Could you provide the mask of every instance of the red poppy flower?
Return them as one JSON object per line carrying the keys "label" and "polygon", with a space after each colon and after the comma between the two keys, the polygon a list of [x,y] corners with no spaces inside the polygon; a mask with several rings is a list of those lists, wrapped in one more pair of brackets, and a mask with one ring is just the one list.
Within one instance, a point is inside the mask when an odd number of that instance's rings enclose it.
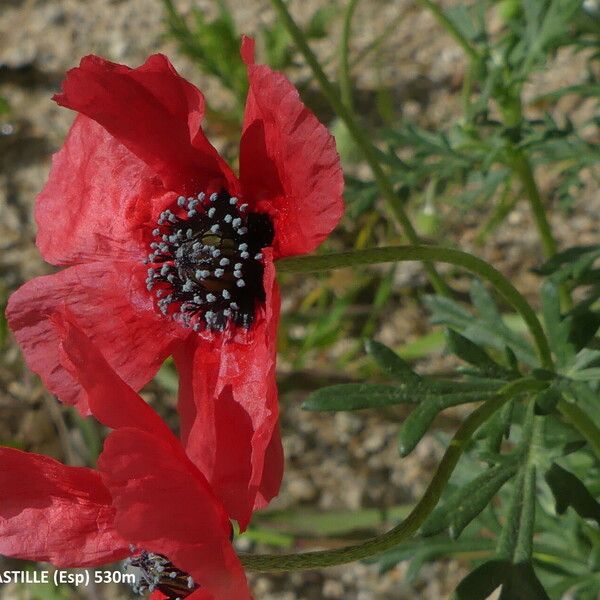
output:
{"label": "red poppy flower", "polygon": [[238,179],[201,131],[205,100],[199,90],[178,75],[164,55],[154,55],[136,70],[89,55],[69,73],[55,101],[79,113],[62,149],[55,155],[49,180],[36,201],[37,244],[46,261],[69,268],[28,282],[11,297],[6,315],[31,369],[38,372],[49,389],[85,414],[89,412],[87,394],[57,360],[57,339],[46,317],[58,307],[65,307],[121,377],[137,390],[153,377],[166,357],[173,354],[180,377],[179,407],[182,439],[189,457],[201,469],[231,515],[245,528],[253,509],[263,506],[279,491],[283,460],[277,422],[277,392],[275,382],[276,332],[279,313],[279,293],[275,278],[274,259],[312,251],[325,239],[341,218],[343,179],[333,137],[300,100],[297,91],[284,76],[254,62],[253,40],[244,38],[241,53],[248,68],[249,88],[240,147],[240,171]]}
{"label": "red poppy flower", "polygon": [[65,320],[51,321],[60,344],[59,357],[62,365],[85,390],[91,412],[98,420],[114,430],[107,438],[98,462],[98,471],[87,468],[66,466],[48,457],[9,448],[0,448],[0,554],[38,561],[47,561],[61,567],[96,566],[125,558],[139,569],[138,591],[156,590],[169,599],[188,597],[195,600],[248,600],[250,596],[243,570],[229,540],[231,526],[225,510],[204,476],[188,459],[181,444],[160,418],[111,368],[82,332]]}

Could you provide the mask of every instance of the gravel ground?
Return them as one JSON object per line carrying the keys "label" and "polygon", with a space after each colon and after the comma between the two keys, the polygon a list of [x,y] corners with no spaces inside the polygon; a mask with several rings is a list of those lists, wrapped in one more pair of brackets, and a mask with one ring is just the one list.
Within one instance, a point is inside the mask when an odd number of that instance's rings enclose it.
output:
{"label": "gravel ground", "polygon": [[[51,271],[41,260],[34,246],[33,200],[47,176],[51,153],[60,146],[73,116],[50,101],[67,69],[77,64],[81,56],[92,52],[129,65],[141,64],[149,53],[159,51],[169,55],[179,70],[203,89],[210,104],[228,103],[217,82],[198,73],[164,36],[162,5],[159,0],[0,0],[0,95],[8,100],[13,110],[0,126],[0,294],[10,292],[27,279]],[[365,507],[405,505],[415,501],[423,491],[444,447],[432,436],[427,436],[410,457],[399,460],[395,438],[397,425],[374,416],[341,414],[333,416],[301,413],[302,392],[284,395],[283,430],[288,467],[281,495],[274,503],[275,508],[359,509]],[[352,45],[355,52],[369,45],[392,20],[404,14],[396,30],[356,74],[357,96],[367,107],[379,85],[392,89],[398,112],[429,127],[444,122],[456,112],[464,65],[459,50],[438,28],[431,17],[414,8],[412,1],[372,0],[359,5]],[[322,571],[270,576],[250,576],[256,599],[265,600],[307,600],[339,597],[348,600],[445,599],[464,573],[464,564],[442,561],[424,567],[416,581],[407,583],[403,565],[380,577],[374,566],[356,564]],[[78,457],[65,456],[66,447],[80,448],[82,442],[73,431],[65,430],[63,415],[35,378],[23,369],[16,346],[9,344],[0,361],[0,440],[17,440],[26,448],[76,462]],[[528,269],[540,261],[538,241],[525,205],[520,203],[483,251],[473,241],[484,212],[465,214],[445,207],[450,240],[489,259],[530,297],[534,297],[539,283]],[[592,183],[576,203],[574,216],[567,221],[562,214],[554,214],[553,223],[561,243],[597,243],[600,200]],[[388,319],[378,335],[385,342],[411,341],[427,330],[424,312],[410,301],[391,307]],[[560,53],[553,68],[541,73],[528,95],[556,87],[578,77],[582,59]],[[247,0],[243,3],[229,2],[235,19],[251,35],[260,23],[274,18],[267,1]],[[593,106],[567,98],[557,107],[576,121],[590,115]],[[401,268],[395,284],[400,288],[423,281],[419,267]],[[324,0],[293,1],[292,8],[300,20],[307,18]],[[314,45],[322,57],[330,56],[338,41],[339,18],[330,38]],[[79,593],[91,599],[125,597],[122,589],[88,589]],[[424,371],[452,367],[450,361],[438,356],[417,366]],[[30,587],[26,592],[0,586],[0,598],[33,598]],[[173,398],[150,388],[149,397],[168,408],[173,406]],[[214,2],[200,0],[193,4],[214,12]],[[552,173],[542,173],[543,186],[552,185]],[[444,425],[451,428],[460,411],[451,414]],[[175,3],[185,12],[192,3],[184,0]],[[289,75],[293,78],[307,74],[301,67]],[[315,364],[310,367],[318,373],[325,365]],[[335,60],[328,67],[335,73]]]}

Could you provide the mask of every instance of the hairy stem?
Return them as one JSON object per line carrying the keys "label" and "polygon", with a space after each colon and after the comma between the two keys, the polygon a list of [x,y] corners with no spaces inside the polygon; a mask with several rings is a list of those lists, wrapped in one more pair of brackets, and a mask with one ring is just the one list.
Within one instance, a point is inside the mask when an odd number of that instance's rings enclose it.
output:
{"label": "hairy stem", "polygon": [[516,149],[511,152],[514,171],[518,176],[528,200],[541,240],[544,256],[548,259],[557,253],[557,245],[552,233],[550,225],[547,219],[546,213],[530,162],[526,155],[520,149]]}
{"label": "hairy stem", "polygon": [[[509,164],[513,172],[520,182],[530,207],[541,242],[543,254],[547,260],[555,255],[558,250],[535,177],[532,165],[529,157],[522,148],[517,146],[521,138],[520,126],[523,118],[520,92],[515,92],[500,102],[504,121],[506,125],[516,131],[516,138],[507,148]],[[564,283],[560,287],[561,302],[563,309],[568,310],[572,307],[572,300],[568,289]]]}
{"label": "hairy stem", "polygon": [[[303,33],[291,16],[283,0],[271,0],[272,5],[278,13],[283,23],[310,67],[324,95],[336,113],[344,122],[348,130],[363,153],[364,157],[370,168],[381,193],[393,217],[400,225],[407,239],[413,244],[419,243],[419,238],[391,182],[379,162],[376,150],[366,133],[355,119],[351,112],[340,98],[338,91],[329,80],[323,70],[318,60],[310,48]],[[426,264],[425,268],[431,283],[438,294],[449,295],[449,289],[432,264]]]}
{"label": "hairy stem", "polygon": [[454,435],[432,479],[423,496],[405,520],[388,532],[360,544],[327,551],[318,551],[299,554],[277,555],[241,555],[240,559],[245,568],[252,571],[276,572],[333,566],[363,559],[389,550],[415,533],[436,506],[461,456],[477,429],[508,401],[517,394],[540,389],[546,385],[540,381],[529,379],[521,379],[508,384],[495,396],[487,401],[470,414]]}
{"label": "hairy stem", "polygon": [[312,272],[361,265],[389,262],[414,261],[447,263],[462,267],[479,276],[493,285],[500,295],[520,314],[527,325],[535,342],[542,366],[550,371],[554,371],[554,365],[547,339],[540,323],[534,311],[526,300],[504,276],[490,264],[468,253],[453,249],[436,246],[415,245],[375,248],[327,255],[284,258],[277,262],[277,272]]}

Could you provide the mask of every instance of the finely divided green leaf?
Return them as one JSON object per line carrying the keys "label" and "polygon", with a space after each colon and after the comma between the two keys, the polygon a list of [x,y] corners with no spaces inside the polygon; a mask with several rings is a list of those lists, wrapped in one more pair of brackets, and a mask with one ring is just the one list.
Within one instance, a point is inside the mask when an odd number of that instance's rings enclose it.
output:
{"label": "finely divided green leaf", "polygon": [[517,465],[513,463],[490,468],[482,474],[452,493],[442,505],[435,509],[421,528],[422,535],[430,536],[448,529],[451,537],[456,540],[466,526],[481,513],[500,489],[517,471]]}
{"label": "finely divided green leaf", "polygon": [[491,382],[458,382],[443,380],[426,380],[420,378],[416,380],[393,385],[360,383],[354,384],[340,384],[323,388],[311,393],[302,406],[304,410],[319,411],[340,411],[365,409],[402,404],[429,404],[438,412],[449,406],[482,400],[496,393],[499,384]]}
{"label": "finely divided green leaf", "polygon": [[569,340],[572,320],[569,317],[563,318],[561,314],[559,293],[557,285],[551,281],[546,281],[542,287],[542,312],[548,338],[551,348],[555,355],[559,367],[564,367],[571,363],[575,356],[575,349]]}
{"label": "finely divided green leaf", "polygon": [[545,478],[554,495],[556,503],[556,510],[559,514],[563,514],[570,505],[581,517],[588,519],[595,519],[600,525],[600,504],[592,495],[581,481],[573,474],[555,463],[551,467],[546,473]]}
{"label": "finely divided green leaf", "polygon": [[455,600],[487,600],[494,590],[502,585],[501,600],[549,600],[549,597],[536,575],[530,563],[513,564],[506,560],[490,560],[480,565],[465,577],[456,588],[454,595]]}
{"label": "finely divided green leaf", "polygon": [[537,394],[535,402],[535,415],[548,415],[553,411],[562,397],[561,391],[556,386],[552,385],[538,394]]}
{"label": "finely divided green leaf", "polygon": [[448,350],[466,362],[476,367],[486,375],[497,377],[505,376],[508,372],[503,367],[494,361],[482,347],[450,328],[447,331],[447,344]]}
{"label": "finely divided green leaf", "polygon": [[314,411],[343,411],[375,408],[392,405],[418,402],[419,398],[413,395],[404,387],[379,384],[372,384],[363,383],[359,384],[341,384],[319,389],[311,394],[301,407],[305,410]]}
{"label": "finely divided green leaf", "polygon": [[392,378],[399,381],[421,382],[421,377],[414,372],[406,361],[401,358],[392,350],[383,344],[374,340],[370,340],[366,342],[366,349],[369,354],[375,361],[382,370]]}
{"label": "finely divided green leaf", "polygon": [[471,297],[478,314],[474,315],[458,304],[450,299],[438,296],[429,296],[424,299],[426,305],[432,313],[432,322],[442,324],[459,331],[462,335],[476,344],[491,347],[504,352],[507,347],[516,354],[518,359],[531,366],[537,365],[536,355],[531,345],[523,338],[508,327],[504,322],[491,297],[479,281],[475,279],[471,291]]}

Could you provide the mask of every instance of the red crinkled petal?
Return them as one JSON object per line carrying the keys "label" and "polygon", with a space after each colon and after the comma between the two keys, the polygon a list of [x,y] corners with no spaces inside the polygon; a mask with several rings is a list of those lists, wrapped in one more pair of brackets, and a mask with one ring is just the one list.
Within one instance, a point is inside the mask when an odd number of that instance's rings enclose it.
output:
{"label": "red crinkled petal", "polygon": [[79,67],[69,71],[62,87],[62,93],[55,96],[56,103],[82,113],[96,121],[157,173],[161,178],[166,188],[184,193],[194,193],[223,185],[233,191],[236,187],[236,179],[231,170],[206,138],[201,128],[201,123],[204,113],[204,98],[199,90],[180,76],[165,56],[157,54],[149,57],[143,65],[134,69],[92,55],[82,58]]}
{"label": "red crinkled petal", "polygon": [[3,447],[0,450],[0,554],[23,559],[48,562],[61,567],[78,567],[99,565],[119,560],[129,554],[128,545],[117,533],[113,525],[114,515],[111,498],[98,473],[88,468],[66,466],[49,457]]}
{"label": "red crinkled petal", "polygon": [[57,311],[66,309],[119,375],[133,387],[139,389],[153,377],[180,337],[188,336],[189,332],[170,319],[158,314],[144,285],[146,273],[144,265],[124,262],[104,262],[73,266],[55,274],[36,278],[26,283],[10,297],[6,313],[10,327],[22,349],[29,368],[39,374],[47,388],[57,395],[63,402],[75,405],[83,415],[89,414],[86,396],[81,387],[59,362],[57,333],[49,317]]}
{"label": "red crinkled petal", "polygon": [[275,379],[276,337],[280,306],[279,291],[274,275],[271,249],[264,249],[265,265],[264,283],[267,296],[263,312],[249,331],[239,330],[233,339],[223,335],[215,335],[208,340],[196,335],[176,350],[174,355],[180,378],[179,409],[182,439],[188,455],[207,478],[229,513],[245,529],[255,508],[261,507],[278,492],[283,472],[283,461],[277,429],[278,414],[277,391]]}
{"label": "red crinkled petal", "polygon": [[36,201],[36,220],[38,225],[37,244],[44,259],[53,264],[64,265],[107,258],[141,260],[148,252],[142,224],[150,219],[152,201],[165,193],[158,177],[148,166],[99,125],[87,117],[78,115],[61,150],[54,155],[49,179]]}
{"label": "red crinkled petal", "polygon": [[107,439],[98,462],[116,509],[115,525],[120,534],[144,549],[165,555],[180,569],[188,573],[217,599],[246,600],[250,597],[242,567],[229,542],[230,524],[223,508],[203,476],[190,462],[185,460],[166,443],[149,433],[134,428],[124,428],[112,433]]}
{"label": "red crinkled petal", "polygon": [[272,435],[271,440],[265,452],[263,474],[257,491],[257,495],[253,509],[258,510],[267,506],[272,498],[274,498],[279,492],[283,474],[284,466],[284,456],[280,430],[279,423],[277,423]]}
{"label": "red crinkled petal", "polygon": [[240,150],[240,179],[245,199],[257,210],[268,212],[273,217],[275,228],[275,257],[311,252],[328,236],[338,223],[343,213],[343,175],[334,140],[327,129],[301,101],[297,90],[284,76],[263,65],[254,65],[254,40],[244,37],[242,44],[242,56],[247,66],[249,85]]}
{"label": "red crinkled petal", "polygon": [[179,443],[166,424],[154,410],[128,385],[119,377],[106,361],[102,355],[78,326],[68,320],[68,315],[58,314],[52,317],[59,343],[59,355],[61,364],[85,391],[91,414],[100,422],[113,429],[131,427],[140,429],[157,436],[174,447],[181,447]]}

